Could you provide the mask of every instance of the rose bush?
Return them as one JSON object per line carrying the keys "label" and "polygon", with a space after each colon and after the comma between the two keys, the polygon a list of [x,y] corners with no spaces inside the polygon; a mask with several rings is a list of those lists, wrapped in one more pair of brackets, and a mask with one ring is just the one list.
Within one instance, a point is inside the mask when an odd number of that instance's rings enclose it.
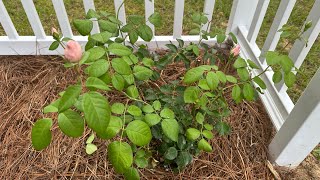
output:
{"label": "rose bush", "polygon": [[[135,44],[139,38],[145,41],[152,41],[153,31],[147,26],[143,16],[132,15],[128,17],[128,22],[125,26],[115,16],[103,11],[89,10],[85,20],[74,20],[74,25],[81,35],[88,36],[88,41],[82,52],[80,44],[68,38],[64,37],[55,30],[53,36],[55,40],[50,47],[52,51],[61,45],[65,50],[65,58],[70,61],[64,65],[68,67],[75,67],[79,73],[79,82],[70,86],[58,95],[61,97],[44,108],[44,113],[58,113],[58,125],[62,132],[69,137],[82,137],[86,125],[92,130],[92,135],[86,140],[86,153],[91,154],[98,150],[94,143],[95,135],[102,139],[108,139],[112,142],[107,146],[108,158],[117,172],[123,174],[128,179],[139,179],[137,168],[145,168],[160,165],[172,168],[173,170],[180,171],[192,162],[193,156],[197,156],[202,151],[209,152],[213,151],[209,141],[216,135],[228,135],[232,128],[223,120],[230,115],[229,106],[225,98],[230,92],[235,103],[257,100],[257,93],[262,93],[267,87],[260,76],[271,68],[274,69],[273,80],[276,84],[283,79],[288,88],[295,82],[294,66],[290,58],[283,53],[271,52],[266,52],[266,61],[269,66],[265,69],[261,69],[252,61],[239,57],[240,49],[236,37],[232,33],[228,36],[200,30],[203,25],[209,22],[204,14],[198,13],[191,16],[196,28],[191,33],[199,33],[201,40],[197,43],[186,44],[183,40],[179,39],[174,43],[167,44],[168,51],[162,56],[148,50],[148,46]],[[42,150],[50,144],[51,138],[52,118],[43,118],[34,123],[31,134],[33,147],[37,150]],[[168,64],[183,62],[187,70],[182,76],[173,81],[158,85],[161,70],[165,69]],[[217,38],[217,44],[230,43],[233,49],[228,53],[218,50],[213,46],[203,43],[202,39]],[[123,97],[121,101],[110,104],[106,95],[113,91]],[[156,13],[149,17],[148,21],[156,26],[161,26],[161,16]],[[90,35],[93,26],[92,18],[96,18],[102,32]],[[84,69],[85,76],[82,75],[81,69]],[[215,65],[218,60],[220,66]]]}

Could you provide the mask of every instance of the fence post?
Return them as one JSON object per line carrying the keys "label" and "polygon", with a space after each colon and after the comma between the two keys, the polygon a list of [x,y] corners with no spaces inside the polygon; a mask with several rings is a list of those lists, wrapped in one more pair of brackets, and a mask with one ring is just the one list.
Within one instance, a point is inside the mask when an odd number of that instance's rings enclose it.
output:
{"label": "fence post", "polygon": [[282,126],[273,139],[269,146],[269,151],[271,160],[280,166],[295,167],[299,165],[318,144],[320,141],[320,135],[319,131],[320,123],[320,95],[319,91],[320,87],[320,68],[312,79],[295,106]]}
{"label": "fence post", "polygon": [[227,29],[227,33],[232,32],[235,34],[238,34],[238,27],[241,26],[245,26],[247,30],[250,28],[253,18],[258,2],[258,0],[234,0],[233,3],[229,20]]}

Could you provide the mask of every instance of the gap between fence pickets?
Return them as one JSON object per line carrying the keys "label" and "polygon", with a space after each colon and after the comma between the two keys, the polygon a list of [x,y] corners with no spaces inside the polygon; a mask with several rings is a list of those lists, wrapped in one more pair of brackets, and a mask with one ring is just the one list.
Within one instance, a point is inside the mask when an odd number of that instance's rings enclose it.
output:
{"label": "gap between fence pickets", "polygon": [[[267,89],[264,92],[264,94],[259,94],[260,98],[262,101],[276,129],[279,130],[282,125],[292,110],[294,105],[290,98],[286,92],[278,92],[272,81],[272,77],[273,73],[267,71],[265,74],[261,75],[261,77],[267,85]],[[246,37],[248,32],[247,28],[244,26],[239,26],[236,34],[242,51],[241,55],[246,59],[250,59],[254,61],[258,65],[259,65],[261,69],[265,69],[267,66],[266,64],[262,64],[260,60],[259,61],[259,56],[261,52],[258,46],[254,43],[249,43]],[[260,70],[253,71],[253,75],[258,75]]]}
{"label": "gap between fence pickets", "polygon": [[[50,52],[49,48],[51,44],[54,40],[51,36],[48,36],[44,39],[38,39],[34,36],[21,36],[16,40],[10,39],[6,36],[0,36],[0,55],[63,55],[63,50],[61,46],[56,50]],[[150,42],[146,42],[139,38],[136,44],[147,44],[149,49],[153,50],[167,48],[165,45],[171,42],[178,45],[177,40],[172,36],[155,36]],[[182,36],[181,39],[187,44],[191,42],[198,43],[199,39],[199,36]],[[83,46],[83,50],[88,38],[87,36],[73,36],[73,40],[77,41]],[[216,38],[211,38],[207,40],[202,40],[202,42],[206,43],[213,46],[216,42]],[[127,39],[126,46],[130,44]]]}

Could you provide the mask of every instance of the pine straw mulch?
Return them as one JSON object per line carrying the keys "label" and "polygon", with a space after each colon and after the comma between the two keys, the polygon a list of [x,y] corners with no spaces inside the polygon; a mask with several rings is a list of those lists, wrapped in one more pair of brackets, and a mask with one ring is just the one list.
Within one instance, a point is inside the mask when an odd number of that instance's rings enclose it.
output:
{"label": "pine straw mulch", "polygon": [[[60,57],[52,56],[0,56],[0,175],[0,179],[122,179],[122,176],[115,173],[106,157],[106,141],[94,140],[98,147],[98,151],[92,155],[86,155],[85,150],[85,140],[91,132],[87,129],[83,138],[73,139],[61,134],[56,121],[53,127],[53,141],[48,148],[40,152],[35,151],[32,147],[30,137],[32,124],[38,119],[45,117],[41,112],[42,108],[57,98],[57,94],[63,90],[68,84],[76,82],[76,76],[73,70],[64,68]],[[204,153],[194,160],[193,164],[178,174],[161,168],[141,170],[141,178],[146,179],[260,179],[275,179],[267,165],[267,147],[273,135],[273,127],[260,101],[256,102],[245,102],[237,106],[232,105],[232,115],[226,120],[232,125],[232,132],[229,136],[223,137],[218,136],[210,142],[214,148],[213,153]],[[162,77],[180,74],[182,67],[170,66],[168,70],[163,72]],[[56,115],[49,115],[56,120]]]}

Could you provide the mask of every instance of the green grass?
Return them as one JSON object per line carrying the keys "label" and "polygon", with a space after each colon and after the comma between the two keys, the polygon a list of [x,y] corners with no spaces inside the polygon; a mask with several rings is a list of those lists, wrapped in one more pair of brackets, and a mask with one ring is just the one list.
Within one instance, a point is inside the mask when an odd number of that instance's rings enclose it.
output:
{"label": "green grass", "polygon": [[[312,77],[319,67],[320,65],[320,38],[318,38],[307,57],[302,66],[301,69],[302,74],[298,73],[297,77],[297,81],[294,87],[288,90],[290,96],[294,102],[296,102]],[[21,35],[34,35],[25,13],[19,0],[3,0],[18,32]],[[164,26],[156,28],[156,35],[168,35],[172,34],[173,24],[174,0],[155,0],[155,10],[161,13],[164,21]],[[216,1],[211,30],[220,33],[225,32],[232,5],[232,0],[216,0]],[[34,0],[35,5],[46,33],[50,35],[51,27],[59,27],[57,19],[51,1],[45,0]],[[302,25],[315,0],[298,0],[288,22],[290,24],[298,26]],[[280,0],[271,0],[269,7],[257,40],[257,43],[261,48],[265,40],[280,2]],[[201,12],[203,8],[204,0],[185,0],[184,20],[183,33],[186,34],[192,29],[192,23],[190,17],[191,14],[195,12]],[[64,0],[70,21],[79,18],[84,18],[85,14],[82,0]],[[134,14],[144,15],[144,0],[128,0],[125,6],[127,15]],[[95,0],[94,2],[97,10],[103,10],[108,12],[115,13],[113,0]],[[0,36],[5,34],[1,26],[0,25]],[[279,42],[279,46],[283,46],[284,42],[283,40]],[[75,34],[78,34],[73,27],[72,28]]]}

